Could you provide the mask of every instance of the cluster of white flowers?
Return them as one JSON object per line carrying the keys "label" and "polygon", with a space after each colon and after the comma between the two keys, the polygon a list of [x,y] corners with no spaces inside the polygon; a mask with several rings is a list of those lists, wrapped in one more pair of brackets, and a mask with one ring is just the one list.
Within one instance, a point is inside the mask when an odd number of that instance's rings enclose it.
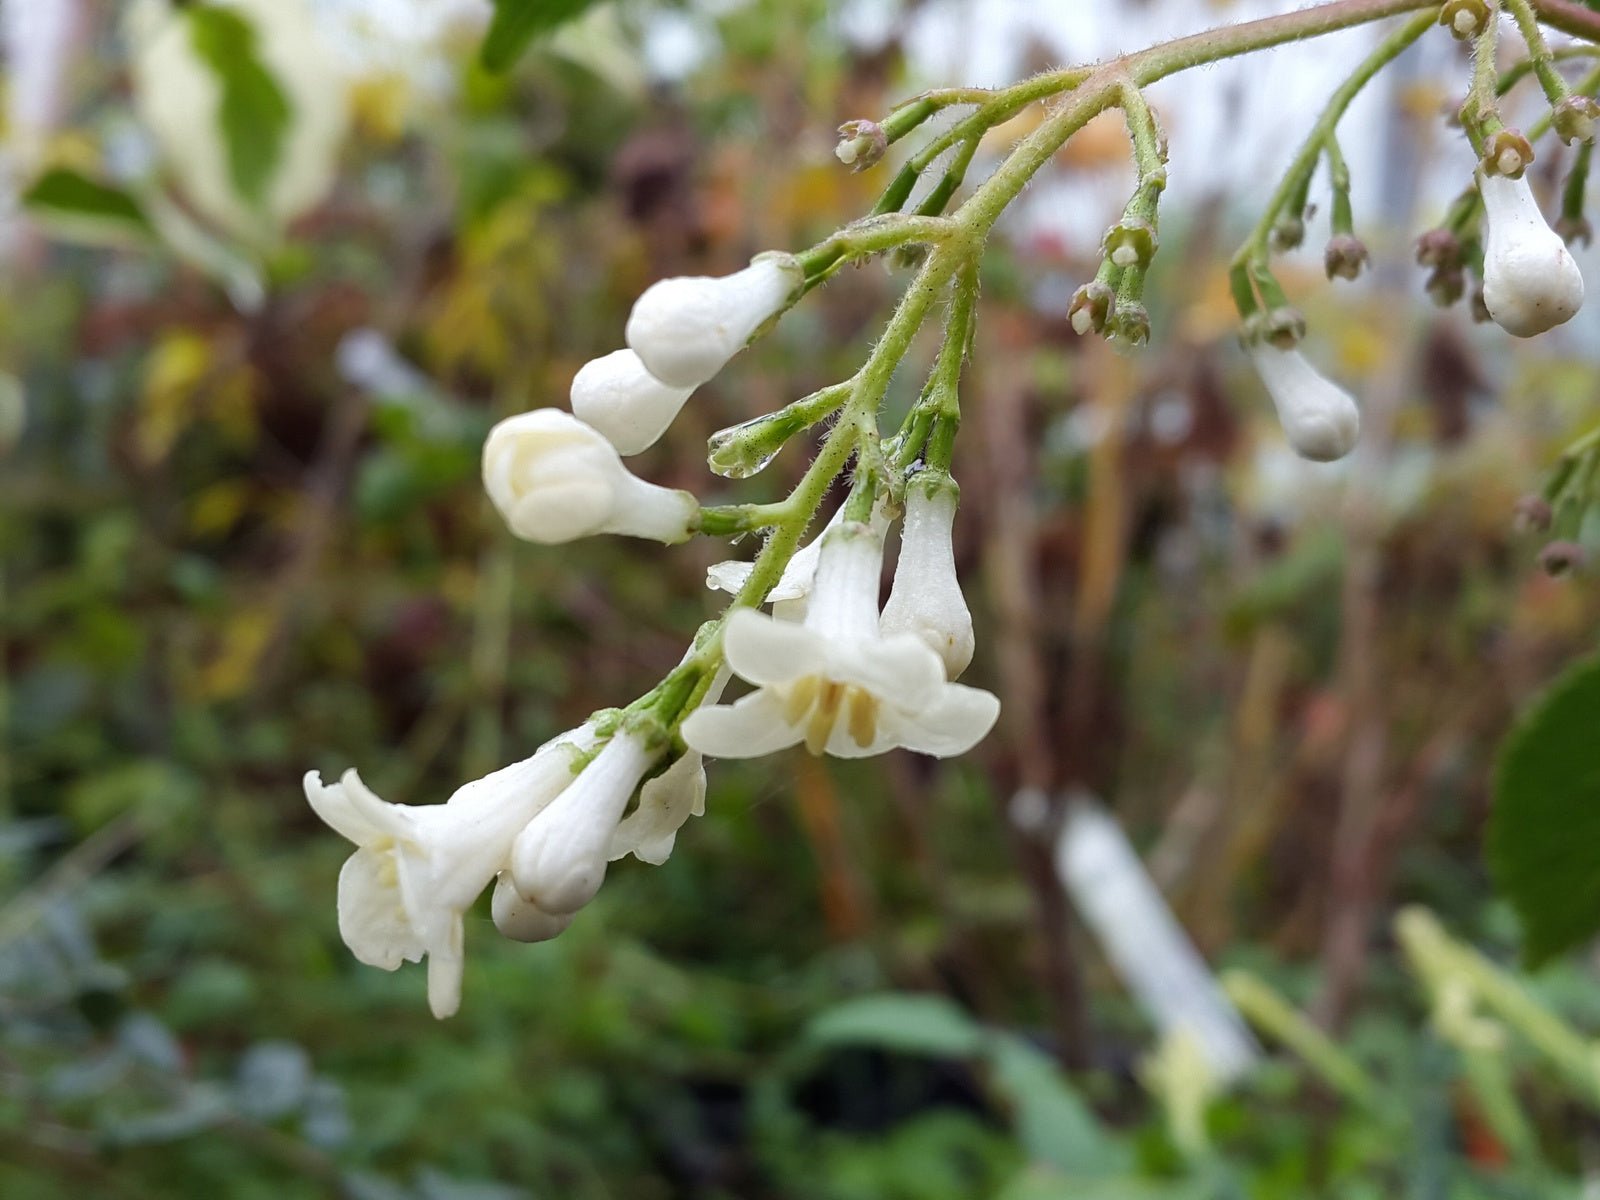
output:
{"label": "cluster of white flowers", "polygon": [[[461,787],[445,804],[416,807],[381,801],[352,770],[331,786],[309,772],[304,789],[318,815],[357,846],[339,878],[340,933],[359,961],[388,969],[427,957],[430,1007],[441,1018],[460,1006],[465,913],[491,884],[494,926],[509,939],[532,942],[556,937],[597,894],[610,862],[630,854],[649,864],[665,862],[685,821],[704,811],[706,757],[746,759],[802,743],[813,753],[857,758],[901,747],[941,757],[963,753],[985,736],[998,717],[999,701],[987,692],[954,682],[973,657],[973,625],[957,577],[951,534],[960,492],[946,470],[923,467],[905,485],[905,523],[891,594],[880,612],[879,595],[890,503],[882,498],[864,522],[838,512],[814,542],[793,554],[779,582],[765,595],[771,614],[739,606],[726,617],[721,636],[723,668],[706,667],[693,711],[676,713],[684,748],[678,752],[663,721],[652,712],[611,714],[561,736],[528,759]],[[628,347],[586,364],[572,383],[572,413],[548,407],[507,418],[490,431],[482,461],[485,490],[514,534],[550,545],[597,533],[620,533],[672,543],[695,533],[701,510],[693,495],[640,480],[621,461],[656,442],[697,386],[710,378],[799,293],[805,277],[791,255],[765,255],[731,277],[665,279],[641,295],[627,324]],[[731,562],[713,567],[708,583],[738,593],[749,580],[752,564]],[[752,687],[731,705],[719,701],[732,674]]]}
{"label": "cluster of white flowers", "polygon": [[[1524,338],[1544,333],[1570,320],[1580,310],[1585,293],[1581,273],[1563,238],[1545,221],[1526,175],[1492,174],[1479,170],[1477,184],[1483,207],[1484,235],[1482,295],[1489,317],[1507,333]],[[1294,345],[1282,345],[1258,332],[1247,343],[1248,352],[1272,399],[1289,445],[1302,457],[1323,463],[1343,458],[1355,447],[1360,427],[1359,409],[1348,392],[1320,374]],[[1293,334],[1277,341],[1292,341]]]}

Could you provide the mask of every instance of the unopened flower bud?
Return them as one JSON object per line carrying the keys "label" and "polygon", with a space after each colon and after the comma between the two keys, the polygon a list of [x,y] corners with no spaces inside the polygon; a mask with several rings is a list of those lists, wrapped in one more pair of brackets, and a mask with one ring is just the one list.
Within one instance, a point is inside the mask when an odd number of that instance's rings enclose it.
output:
{"label": "unopened flower bud", "polygon": [[785,307],[804,284],[804,272],[798,259],[786,253],[759,255],[748,267],[725,277],[676,277],[659,281],[646,290],[635,303],[626,328],[626,341],[654,377],[673,388],[695,387],[715,376],[761,327]]}
{"label": "unopened flower bud", "polygon": [[1297,454],[1314,461],[1325,462],[1343,458],[1355,445],[1359,431],[1359,410],[1349,394],[1316,371],[1297,349],[1282,349],[1269,344],[1257,344],[1248,351],[1274,403],[1287,440]]}
{"label": "unopened flower bud", "polygon": [[1581,273],[1561,237],[1546,224],[1527,180],[1485,175],[1478,182],[1485,209],[1486,237],[1483,274],[1485,302],[1495,322],[1512,335],[1528,338],[1568,321],[1581,307],[1585,290]]}
{"label": "unopened flower bud", "polygon": [[1585,550],[1576,543],[1569,541],[1554,541],[1545,546],[1539,556],[1540,565],[1550,576],[1559,578],[1571,575],[1584,565],[1586,558]]}
{"label": "unopened flower bud", "polygon": [[630,473],[611,444],[602,434],[571,415],[556,409],[541,409],[504,419],[491,430],[483,451],[482,470],[485,487],[493,503],[516,536],[544,544],[556,544],[599,533],[618,533],[673,543],[686,540],[699,505],[691,494],[645,482]]}
{"label": "unopened flower bud", "polygon": [[611,838],[654,756],[643,739],[624,729],[615,734],[566,789],[527,824],[511,845],[510,866],[516,892],[544,913],[557,917],[576,913],[596,895],[605,877]]}
{"label": "unopened flower bud", "polygon": [[575,913],[549,914],[517,893],[510,874],[502,872],[498,878],[492,897],[491,911],[494,924],[500,933],[511,940],[526,943],[535,943],[554,939],[574,921]]}
{"label": "unopened flower bud", "polygon": [[1533,149],[1528,139],[1519,132],[1511,129],[1501,129],[1488,138],[1480,165],[1482,173],[1487,176],[1520,179],[1535,157]]}
{"label": "unopened flower bud", "polygon": [[1271,237],[1273,248],[1278,251],[1283,252],[1295,249],[1303,243],[1306,230],[1304,214],[1285,214],[1279,218],[1273,227]]}
{"label": "unopened flower bud", "polygon": [[573,378],[570,395],[573,414],[602,433],[622,456],[637,454],[654,444],[677,416],[693,389],[672,387],[663,383],[647,370],[637,354],[625,348],[586,363]]}
{"label": "unopened flower bud", "polygon": [[908,632],[916,634],[940,656],[948,680],[957,679],[971,662],[975,645],[973,622],[957,576],[951,533],[959,499],[959,488],[944,471],[926,471],[912,479],[907,486],[905,518],[900,551],[890,595],[881,613],[880,632],[885,636]]}
{"label": "unopened flower bud", "polygon": [[1416,260],[1419,265],[1435,267],[1456,267],[1462,264],[1462,247],[1459,237],[1447,228],[1439,227],[1427,231],[1419,237],[1416,246]]}
{"label": "unopened flower bud", "polygon": [[1595,139],[1597,121],[1600,117],[1600,103],[1591,97],[1583,95],[1569,95],[1557,104],[1552,111],[1551,118],[1552,126],[1564,142],[1570,145],[1574,142],[1589,143]]}
{"label": "unopened flower bud", "polygon": [[1103,251],[1114,265],[1121,268],[1137,267],[1148,267],[1155,253],[1158,245],[1155,230],[1147,221],[1125,219],[1107,231],[1103,241]]}
{"label": "unopened flower bud", "polygon": [[1137,347],[1147,344],[1151,333],[1151,325],[1148,311],[1142,303],[1124,300],[1116,305],[1109,322],[1109,327],[1113,336],[1128,346]]}
{"label": "unopened flower bud", "polygon": [[1355,280],[1370,258],[1369,250],[1360,239],[1350,234],[1341,234],[1330,239],[1325,250],[1325,271],[1329,279],[1339,278]]}
{"label": "unopened flower bud", "polygon": [[850,120],[840,126],[838,130],[841,140],[834,151],[840,162],[858,172],[873,166],[884,157],[888,146],[887,132],[879,124],[870,120]]}
{"label": "unopened flower bud", "polygon": [[1513,527],[1519,533],[1547,532],[1553,523],[1553,512],[1550,504],[1541,496],[1534,494],[1521,496],[1516,502],[1513,511]]}
{"label": "unopened flower bud", "polygon": [[1105,332],[1115,301],[1114,290],[1105,282],[1095,280],[1081,286],[1075,293],[1069,306],[1068,316],[1072,329],[1080,335]]}
{"label": "unopened flower bud", "polygon": [[1554,229],[1567,245],[1585,247],[1591,244],[1593,237],[1593,228],[1588,219],[1580,215],[1564,215],[1557,220]]}
{"label": "unopened flower bud", "polygon": [[1490,9],[1485,0],[1447,0],[1440,11],[1439,24],[1449,29],[1458,40],[1473,40],[1482,33],[1490,17]]}
{"label": "unopened flower bud", "polygon": [[1451,306],[1461,299],[1466,289],[1466,278],[1464,269],[1458,265],[1439,265],[1431,272],[1425,284],[1425,290],[1435,305],[1442,308]]}

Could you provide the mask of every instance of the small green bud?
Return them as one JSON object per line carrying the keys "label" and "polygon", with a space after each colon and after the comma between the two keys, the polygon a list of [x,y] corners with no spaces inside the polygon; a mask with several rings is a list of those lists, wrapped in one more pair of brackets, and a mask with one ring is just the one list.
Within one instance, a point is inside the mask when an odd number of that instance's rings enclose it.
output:
{"label": "small green bud", "polygon": [[1463,260],[1462,244],[1456,234],[1447,228],[1440,227],[1428,231],[1419,237],[1416,246],[1416,260],[1419,265],[1434,267],[1459,267]]}
{"label": "small green bud", "polygon": [[1487,140],[1480,165],[1485,174],[1502,176],[1513,179],[1519,179],[1534,160],[1534,151],[1528,139],[1518,131],[1510,129],[1500,129]]}
{"label": "small green bud", "polygon": [[1550,504],[1541,495],[1529,494],[1518,499],[1513,510],[1513,528],[1519,533],[1547,532],[1551,527],[1553,522],[1553,512]]}
{"label": "small green bud", "polygon": [[1539,556],[1540,565],[1550,576],[1559,578],[1571,575],[1584,565],[1586,557],[1584,549],[1574,542],[1557,540],[1550,543],[1544,547]]}
{"label": "small green bud", "polygon": [[1115,292],[1106,282],[1095,280],[1081,286],[1075,293],[1068,307],[1068,320],[1074,331],[1081,336],[1091,333],[1104,333],[1115,303]]}
{"label": "small green bud", "polygon": [[1585,247],[1591,244],[1593,237],[1593,228],[1588,219],[1580,215],[1564,215],[1557,220],[1554,226],[1555,231],[1560,235],[1566,244]]}
{"label": "small green bud", "polygon": [[1442,307],[1449,307],[1461,299],[1465,293],[1465,273],[1461,265],[1440,265],[1434,268],[1425,285],[1426,292],[1435,305]]}
{"label": "small green bud", "polygon": [[835,150],[836,157],[844,164],[859,172],[873,166],[884,157],[888,146],[888,136],[882,126],[872,120],[849,120],[837,129],[841,139]]}
{"label": "small green bud", "polygon": [[1119,341],[1134,348],[1148,344],[1152,330],[1148,311],[1141,302],[1124,300],[1118,303],[1110,319],[1111,334]]}
{"label": "small green bud", "polygon": [[1447,0],[1440,11],[1439,24],[1449,29],[1456,38],[1463,41],[1474,39],[1482,34],[1490,18],[1490,9],[1485,0]]}
{"label": "small green bud", "polygon": [[1586,95],[1569,95],[1554,107],[1551,118],[1552,126],[1564,142],[1569,145],[1574,142],[1589,143],[1595,140],[1597,122],[1600,118],[1600,102]]}
{"label": "small green bud", "polygon": [[1119,268],[1148,267],[1158,247],[1158,240],[1154,229],[1147,221],[1125,218],[1108,230],[1103,241],[1103,251],[1113,264]]}
{"label": "small green bud", "polygon": [[1305,221],[1306,214],[1285,214],[1278,219],[1273,228],[1271,237],[1273,248],[1278,251],[1283,252],[1295,249],[1303,243],[1306,230]]}
{"label": "small green bud", "polygon": [[1355,281],[1370,258],[1369,250],[1360,239],[1350,234],[1341,234],[1330,239],[1325,250],[1325,269],[1328,279],[1341,278]]}

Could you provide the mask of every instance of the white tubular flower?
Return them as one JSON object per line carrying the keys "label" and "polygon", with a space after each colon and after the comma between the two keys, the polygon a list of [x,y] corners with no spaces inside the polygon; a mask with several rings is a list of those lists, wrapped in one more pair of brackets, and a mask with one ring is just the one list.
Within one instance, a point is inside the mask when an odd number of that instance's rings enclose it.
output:
{"label": "white tubular flower", "polygon": [[985,736],[998,716],[999,701],[987,692],[946,681],[940,659],[916,634],[881,635],[877,601],[882,555],[882,538],[865,524],[845,522],[826,536],[804,623],[785,622],[747,608],[731,613],[723,636],[727,666],[758,689],[733,704],[708,706],[689,715],[682,724],[683,740],[701,753],[718,758],[752,758],[803,742],[811,753],[860,758],[900,747],[940,757],[964,753]]}
{"label": "white tubular flower", "polygon": [[542,544],[557,544],[598,533],[618,533],[673,543],[688,539],[699,505],[691,494],[649,483],[629,473],[611,443],[600,433],[569,414],[555,409],[539,409],[502,420],[492,429],[484,446],[482,465],[484,483],[491,500],[515,535]]}
{"label": "white tubular flower", "polygon": [[1317,462],[1330,462],[1344,457],[1353,449],[1359,433],[1360,413],[1351,395],[1316,371],[1297,348],[1284,350],[1263,341],[1248,348],[1251,358],[1274,403],[1287,440],[1298,455]]}
{"label": "white tubular flower", "polygon": [[516,890],[509,872],[502,872],[497,879],[491,903],[492,917],[497,930],[509,939],[526,943],[535,943],[553,939],[570,926],[576,914],[572,913],[559,915],[550,914],[523,898]]}
{"label": "white tubular flower", "polygon": [[657,755],[641,737],[625,729],[619,730],[566,790],[518,833],[511,851],[511,875],[518,894],[543,912],[557,917],[577,912],[595,896],[605,877],[611,840],[632,795]]}
{"label": "white tubular flower", "polygon": [[749,267],[725,277],[700,276],[668,278],[652,285],[636,301],[626,327],[626,341],[652,375],[669,387],[694,388],[715,376],[767,321],[784,308],[804,283],[804,271],[793,255],[774,253],[758,256]]}
{"label": "white tubular flower", "polygon": [[956,573],[952,537],[953,523],[959,499],[959,488],[946,472],[928,470],[909,482],[900,552],[889,598],[880,617],[880,630],[886,637],[905,632],[917,635],[940,656],[948,679],[957,679],[971,662],[975,646],[973,622]]}
{"label": "white tubular flower", "polygon": [[603,434],[622,456],[637,454],[654,444],[671,424],[694,389],[666,385],[649,372],[637,354],[625,348],[586,363],[574,377],[570,393],[573,414]]}
{"label": "white tubular flower", "polygon": [[[815,538],[792,555],[779,580],[767,594],[763,603],[771,603],[774,616],[784,620],[799,621],[804,619],[824,540],[843,520],[842,506],[832,516]],[[740,592],[751,575],[754,564],[747,561],[729,560],[708,566],[706,580],[707,589],[734,594]],[[870,523],[873,530],[881,539],[890,524],[886,508],[881,504],[874,507]]]}
{"label": "white tubular flower", "polygon": [[[614,829],[607,856],[612,862],[631,853],[640,861],[656,867],[665,862],[673,850],[677,833],[691,816],[698,817],[704,814],[707,781],[703,755],[691,748],[660,774],[640,787],[638,804]],[[731,674],[725,666],[716,676],[700,704],[715,704],[720,698]]]}
{"label": "white tubular flower", "polygon": [[1526,176],[1518,179],[1480,174],[1478,184],[1484,206],[1487,229],[1483,277],[1483,297],[1491,317],[1505,331],[1517,337],[1532,337],[1568,321],[1582,306],[1585,285],[1578,267],[1562,238],[1545,222]]}
{"label": "white tubular flower", "polygon": [[452,1016],[459,1007],[464,956],[463,914],[507,863],[514,839],[535,815],[572,783],[575,757],[590,735],[586,726],[546,746],[530,758],[459,788],[445,805],[411,806],[384,802],[367,788],[355,770],[348,770],[337,784],[324,785],[315,770],[303,777],[307,797],[319,817],[358,847],[341,870],[338,889],[338,918],[342,938],[359,961],[388,970],[428,957],[428,1001],[436,1017]]}

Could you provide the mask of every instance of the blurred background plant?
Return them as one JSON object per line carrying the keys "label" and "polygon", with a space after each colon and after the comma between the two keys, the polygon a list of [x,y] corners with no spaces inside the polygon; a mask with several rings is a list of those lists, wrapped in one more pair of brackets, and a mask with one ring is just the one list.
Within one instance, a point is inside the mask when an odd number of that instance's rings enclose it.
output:
{"label": "blurred background plant", "polygon": [[[1521,985],[1501,971],[1522,941],[1481,860],[1494,750],[1530,696],[1594,643],[1593,586],[1540,569],[1541,536],[1514,529],[1517,498],[1547,486],[1579,548],[1596,539],[1584,476],[1597,373],[1579,330],[1515,352],[1425,304],[1409,271],[1330,295],[1315,251],[1286,269],[1343,374],[1364,380],[1366,445],[1350,466],[1311,466],[1290,455],[1232,338],[1223,259],[1252,214],[1239,170],[1212,199],[1174,179],[1148,352],[1134,360],[1070,333],[1064,315],[1125,172],[1120,130],[1090,127],[1035,191],[1084,200],[1050,223],[1035,202],[985,266],[984,317],[971,382],[958,554],[981,631],[975,675],[1007,704],[997,733],[967,759],[719,764],[706,808],[661,870],[622,869],[570,934],[538,948],[477,939],[461,1017],[435,1025],[415,974],[362,969],[337,940],[332,888],[342,850],[303,804],[300,774],[358,763],[380,795],[433,801],[662,675],[708,608],[702,574],[719,550],[583,542],[557,554],[505,538],[478,487],[478,448],[496,416],[560,400],[579,365],[614,345],[631,299],[658,275],[735,269],[759,248],[805,246],[870,206],[881,180],[839,168],[832,131],[934,81],[917,19],[970,7],[779,1],[582,6],[500,74],[476,61],[486,14],[470,4],[201,5],[188,58],[160,40],[159,4],[8,4],[6,287],[0,319],[0,1193],[29,1200],[84,1186],[106,1196],[1072,1198],[1571,1195],[1597,1161],[1594,963],[1570,957]],[[1178,1038],[1160,1043],[1070,914],[1051,849],[1068,794],[1089,792],[1114,810],[1180,918],[1268,1042],[1291,1048],[1223,1090]],[[651,479],[705,492],[704,437],[850,373],[902,278],[876,265],[842,277],[704,391],[645,461]],[[1392,89],[1371,166],[1425,177],[1439,83],[1415,72]],[[1387,189],[1370,241],[1393,250],[1438,213],[1434,196]],[[804,464],[784,456],[738,498],[780,497]],[[1126,45],[1153,40],[1160,13],[1124,4]],[[1174,96],[1162,117],[1180,139],[1188,101]],[[1061,53],[1024,42],[1024,66]],[[1553,953],[1587,929],[1542,938]]]}

